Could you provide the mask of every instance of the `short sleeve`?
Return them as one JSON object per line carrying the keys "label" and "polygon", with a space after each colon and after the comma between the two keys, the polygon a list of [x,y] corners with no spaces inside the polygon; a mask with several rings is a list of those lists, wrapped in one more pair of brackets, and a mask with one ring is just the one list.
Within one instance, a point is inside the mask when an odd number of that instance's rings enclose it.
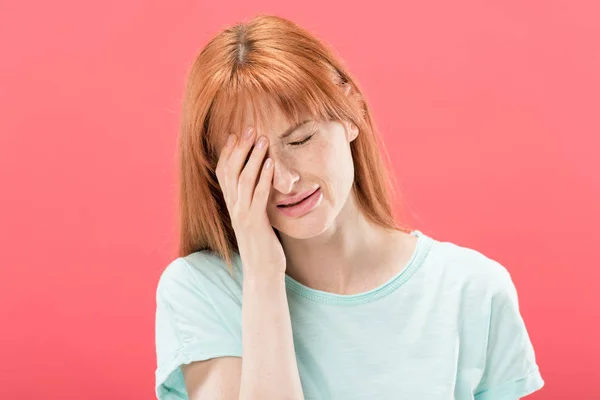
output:
{"label": "short sleeve", "polygon": [[535,358],[534,349],[519,310],[517,291],[509,273],[504,266],[497,264],[499,273],[497,290],[492,297],[487,344],[487,350],[485,366],[482,378],[475,391],[474,400],[515,400],[530,394],[542,388],[544,384]]}
{"label": "short sleeve", "polygon": [[241,346],[216,310],[210,298],[205,292],[197,274],[192,274],[189,266],[183,258],[176,258],[163,272],[158,282],[156,294],[155,337],[157,364],[155,375],[155,392],[158,400],[188,399],[182,373],[179,367],[184,364],[222,356],[242,356]]}

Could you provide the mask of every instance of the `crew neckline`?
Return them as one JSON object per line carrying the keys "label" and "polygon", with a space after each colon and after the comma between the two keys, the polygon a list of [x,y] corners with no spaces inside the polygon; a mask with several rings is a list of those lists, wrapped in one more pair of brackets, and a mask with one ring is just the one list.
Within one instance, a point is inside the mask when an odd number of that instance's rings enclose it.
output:
{"label": "crew neckline", "polygon": [[386,282],[375,288],[365,292],[347,295],[323,291],[311,288],[297,281],[286,273],[285,278],[286,284],[286,288],[290,291],[310,300],[320,303],[338,305],[354,305],[367,303],[376,300],[393,292],[410,279],[423,263],[433,242],[432,238],[424,234],[418,230],[413,230],[409,234],[418,237],[417,245],[410,259],[405,267],[397,274]]}

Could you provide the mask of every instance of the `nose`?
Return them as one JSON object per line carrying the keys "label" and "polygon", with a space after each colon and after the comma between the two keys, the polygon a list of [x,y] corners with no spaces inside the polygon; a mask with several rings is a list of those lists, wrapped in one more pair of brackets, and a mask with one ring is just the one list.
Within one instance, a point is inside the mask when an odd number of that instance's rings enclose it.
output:
{"label": "nose", "polygon": [[291,192],[296,183],[300,178],[299,174],[293,167],[293,163],[289,160],[283,160],[282,158],[278,158],[270,156],[274,161],[274,165],[273,188],[282,193],[287,194]]}

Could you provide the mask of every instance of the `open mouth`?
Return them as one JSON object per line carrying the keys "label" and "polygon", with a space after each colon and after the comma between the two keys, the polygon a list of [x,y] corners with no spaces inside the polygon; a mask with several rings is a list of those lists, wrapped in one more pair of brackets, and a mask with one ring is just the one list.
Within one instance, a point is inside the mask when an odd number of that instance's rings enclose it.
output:
{"label": "open mouth", "polygon": [[292,203],[287,205],[279,205],[278,207],[284,208],[289,207],[291,207],[299,204],[305,200],[305,199],[302,200],[296,203]]}
{"label": "open mouth", "polygon": [[294,203],[292,203],[285,205],[278,205],[277,207],[283,208],[292,207],[297,205],[301,203],[313,195],[318,189],[316,189],[316,190],[303,199],[298,202]]}
{"label": "open mouth", "polygon": [[320,205],[321,201],[323,197],[321,190],[319,188],[301,201],[293,204],[285,205],[278,205],[279,212],[286,216],[288,218],[298,218],[304,215],[309,213]]}

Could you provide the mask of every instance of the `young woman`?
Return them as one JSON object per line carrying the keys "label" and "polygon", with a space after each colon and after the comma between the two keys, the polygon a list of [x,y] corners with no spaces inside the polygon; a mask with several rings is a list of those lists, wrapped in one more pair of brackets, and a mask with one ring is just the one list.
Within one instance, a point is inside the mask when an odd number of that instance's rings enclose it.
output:
{"label": "young woman", "polygon": [[260,16],[225,30],[207,44],[191,68],[185,94],[179,143],[180,169],[180,255],[166,267],[158,282],[156,320],[156,394],[159,399],[341,399],[479,400],[518,399],[544,386],[519,308],[516,289],[506,268],[475,250],[439,240],[396,223],[393,213],[388,165],[384,163],[370,109],[354,79],[330,49],[293,22],[274,16]]}

